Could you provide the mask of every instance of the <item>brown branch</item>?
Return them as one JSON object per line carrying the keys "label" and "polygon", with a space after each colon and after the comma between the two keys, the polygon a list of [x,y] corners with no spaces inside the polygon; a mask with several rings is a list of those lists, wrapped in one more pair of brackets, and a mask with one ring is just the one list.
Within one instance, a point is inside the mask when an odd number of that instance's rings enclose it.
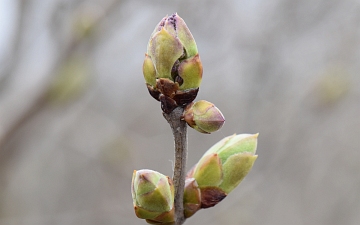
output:
{"label": "brown branch", "polygon": [[186,173],[185,171],[186,167],[187,151],[187,125],[185,121],[181,119],[184,109],[180,107],[178,107],[169,114],[163,113],[164,116],[170,125],[173,133],[175,145],[175,160],[173,180],[175,191],[175,205],[174,203],[175,211],[175,225],[182,225],[185,221],[183,205],[183,197],[184,193],[185,177]]}

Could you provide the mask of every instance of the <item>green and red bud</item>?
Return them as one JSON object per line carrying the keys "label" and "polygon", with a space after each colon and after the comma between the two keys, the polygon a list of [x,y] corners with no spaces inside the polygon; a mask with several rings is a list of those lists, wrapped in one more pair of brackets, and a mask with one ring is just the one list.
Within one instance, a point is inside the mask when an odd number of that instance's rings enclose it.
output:
{"label": "green and red bud", "polygon": [[228,195],[245,177],[251,169],[257,157],[255,154],[257,146],[257,140],[258,134],[243,134],[239,135],[233,135],[223,139],[210,148],[188,174],[187,179],[191,178],[195,179],[201,192],[201,208],[206,208],[214,206]]}
{"label": "green and red bud", "polygon": [[182,107],[193,101],[196,98],[202,78],[202,74],[203,70],[195,41],[190,31],[186,25],[183,19],[176,14],[164,17],[155,28],[150,38],[145,56],[143,67],[143,73],[147,87],[151,95],[162,104],[162,108],[165,113],[169,113],[178,106]]}
{"label": "green and red bud", "polygon": [[131,190],[133,202],[135,213],[139,218],[144,219],[149,223],[156,224],[170,224],[174,222],[174,187],[171,179],[168,177],[158,172],[151,170],[141,170],[137,171],[135,170],[133,174],[132,181]]}
{"label": "green and red bud", "polygon": [[183,117],[189,126],[202,133],[210,133],[214,132],[218,130],[224,125],[225,119],[223,115],[219,109],[213,104],[209,102],[204,100],[197,101],[199,102],[192,103],[187,106],[184,111]]}

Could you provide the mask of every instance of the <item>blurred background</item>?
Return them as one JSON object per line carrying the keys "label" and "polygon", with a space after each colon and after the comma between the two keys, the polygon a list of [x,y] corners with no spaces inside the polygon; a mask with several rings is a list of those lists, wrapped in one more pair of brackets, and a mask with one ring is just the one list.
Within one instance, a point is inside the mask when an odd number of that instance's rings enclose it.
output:
{"label": "blurred background", "polygon": [[189,128],[189,147],[188,168],[195,164],[204,152],[223,137],[236,133],[260,133],[257,153],[259,157],[252,171],[238,188],[216,207],[200,211],[188,220],[186,224],[270,225],[289,224],[293,225],[312,224],[319,225],[360,224],[360,0],[354,0],[274,1],[248,0],[149,1],[143,0],[0,0],[0,225],[61,225],[82,224],[91,225],[146,224],[134,215],[130,191],[131,176],[134,169],[148,168],[172,176],[173,140],[170,128],[162,116],[159,103],[148,94],[142,75],[142,65],[149,37],[155,26],[165,15],[177,12],[186,22],[196,40],[204,69],[203,80],[197,100],[205,99],[214,103],[223,112],[227,121],[222,130],[210,135],[201,134]]}

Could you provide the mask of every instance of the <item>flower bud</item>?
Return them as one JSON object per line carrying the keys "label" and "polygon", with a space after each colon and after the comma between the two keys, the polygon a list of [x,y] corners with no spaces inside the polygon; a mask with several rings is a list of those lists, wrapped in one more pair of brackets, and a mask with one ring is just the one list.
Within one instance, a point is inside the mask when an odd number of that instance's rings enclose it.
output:
{"label": "flower bud", "polygon": [[213,104],[209,102],[204,100],[199,101],[194,103],[189,104],[185,109],[183,116],[184,120],[186,121],[189,126],[202,133],[210,133],[214,132],[218,130],[224,125],[225,119],[223,115],[219,109]]}
{"label": "flower bud", "polygon": [[133,174],[132,181],[131,189],[135,213],[138,217],[142,219],[146,219],[148,223],[166,224],[174,222],[174,187],[171,179],[168,177],[158,172],[151,170],[141,170],[137,171],[135,170]]}
{"label": "flower bud", "polygon": [[195,41],[190,31],[182,18],[175,14],[164,17],[155,28],[150,38],[145,56],[143,67],[143,72],[146,84],[150,94],[157,100],[161,102],[163,111],[168,114],[175,108],[179,106],[184,106],[193,101],[196,97],[202,78],[202,66]]}
{"label": "flower bud", "polygon": [[257,140],[258,134],[250,135],[252,134],[243,134],[239,135],[233,135],[223,139],[210,148],[188,174],[188,179],[192,177],[196,180],[201,193],[201,208],[206,208],[214,206],[224,198],[241,182],[251,169],[257,157],[255,154],[257,146]]}

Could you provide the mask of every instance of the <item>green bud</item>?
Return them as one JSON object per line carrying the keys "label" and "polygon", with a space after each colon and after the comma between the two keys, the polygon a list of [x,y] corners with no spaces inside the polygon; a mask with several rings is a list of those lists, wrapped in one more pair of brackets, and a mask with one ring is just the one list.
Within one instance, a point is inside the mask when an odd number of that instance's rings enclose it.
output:
{"label": "green bud", "polygon": [[175,63],[183,54],[183,47],[179,39],[175,36],[170,33],[163,27],[158,32],[154,34],[149,43],[148,50],[147,54],[150,56],[156,69],[157,75],[156,73],[156,78],[165,78],[172,79],[171,74],[171,70]]}
{"label": "green bud", "polygon": [[202,133],[210,133],[214,132],[218,130],[224,125],[225,119],[223,115],[219,109],[213,104],[209,102],[204,100],[199,101],[194,103],[189,104],[185,109],[183,116],[184,120],[186,121],[189,126]]}
{"label": "green bud", "polygon": [[251,169],[257,157],[255,154],[257,146],[257,140],[258,134],[245,134],[235,135],[224,138],[209,149],[203,156],[191,171],[187,175],[188,178],[192,177],[196,180],[201,193],[201,208],[206,208],[214,206],[224,198],[241,182]]}
{"label": "green bud", "polygon": [[201,195],[200,190],[196,181],[194,178],[188,178],[185,180],[184,195],[183,201],[184,207],[184,212],[185,218],[189,218],[190,217],[198,211],[201,207]]}
{"label": "green bud", "polygon": [[199,54],[196,54],[196,55],[181,62],[178,68],[178,73],[181,78],[182,78],[183,82],[180,86],[180,90],[194,89],[199,87],[201,82],[201,76],[199,79],[199,75],[202,76],[203,68],[202,69],[202,64],[200,60]]}
{"label": "green bud", "polygon": [[151,95],[162,103],[162,108],[165,113],[169,113],[175,108],[179,106],[183,107],[193,101],[196,97],[202,78],[203,70],[195,41],[190,31],[182,18],[175,14],[164,17],[155,28],[150,38],[145,56],[143,67],[143,72],[146,84]]}
{"label": "green bud", "polygon": [[154,87],[156,84],[156,71],[152,61],[149,55],[145,53],[145,59],[143,65],[143,72],[146,83]]}
{"label": "green bud", "polygon": [[131,190],[133,202],[135,213],[139,218],[149,220],[150,222],[163,223],[170,223],[174,221],[174,187],[171,179],[168,177],[158,172],[151,170],[141,170],[137,171],[135,170],[133,174],[132,181]]}

